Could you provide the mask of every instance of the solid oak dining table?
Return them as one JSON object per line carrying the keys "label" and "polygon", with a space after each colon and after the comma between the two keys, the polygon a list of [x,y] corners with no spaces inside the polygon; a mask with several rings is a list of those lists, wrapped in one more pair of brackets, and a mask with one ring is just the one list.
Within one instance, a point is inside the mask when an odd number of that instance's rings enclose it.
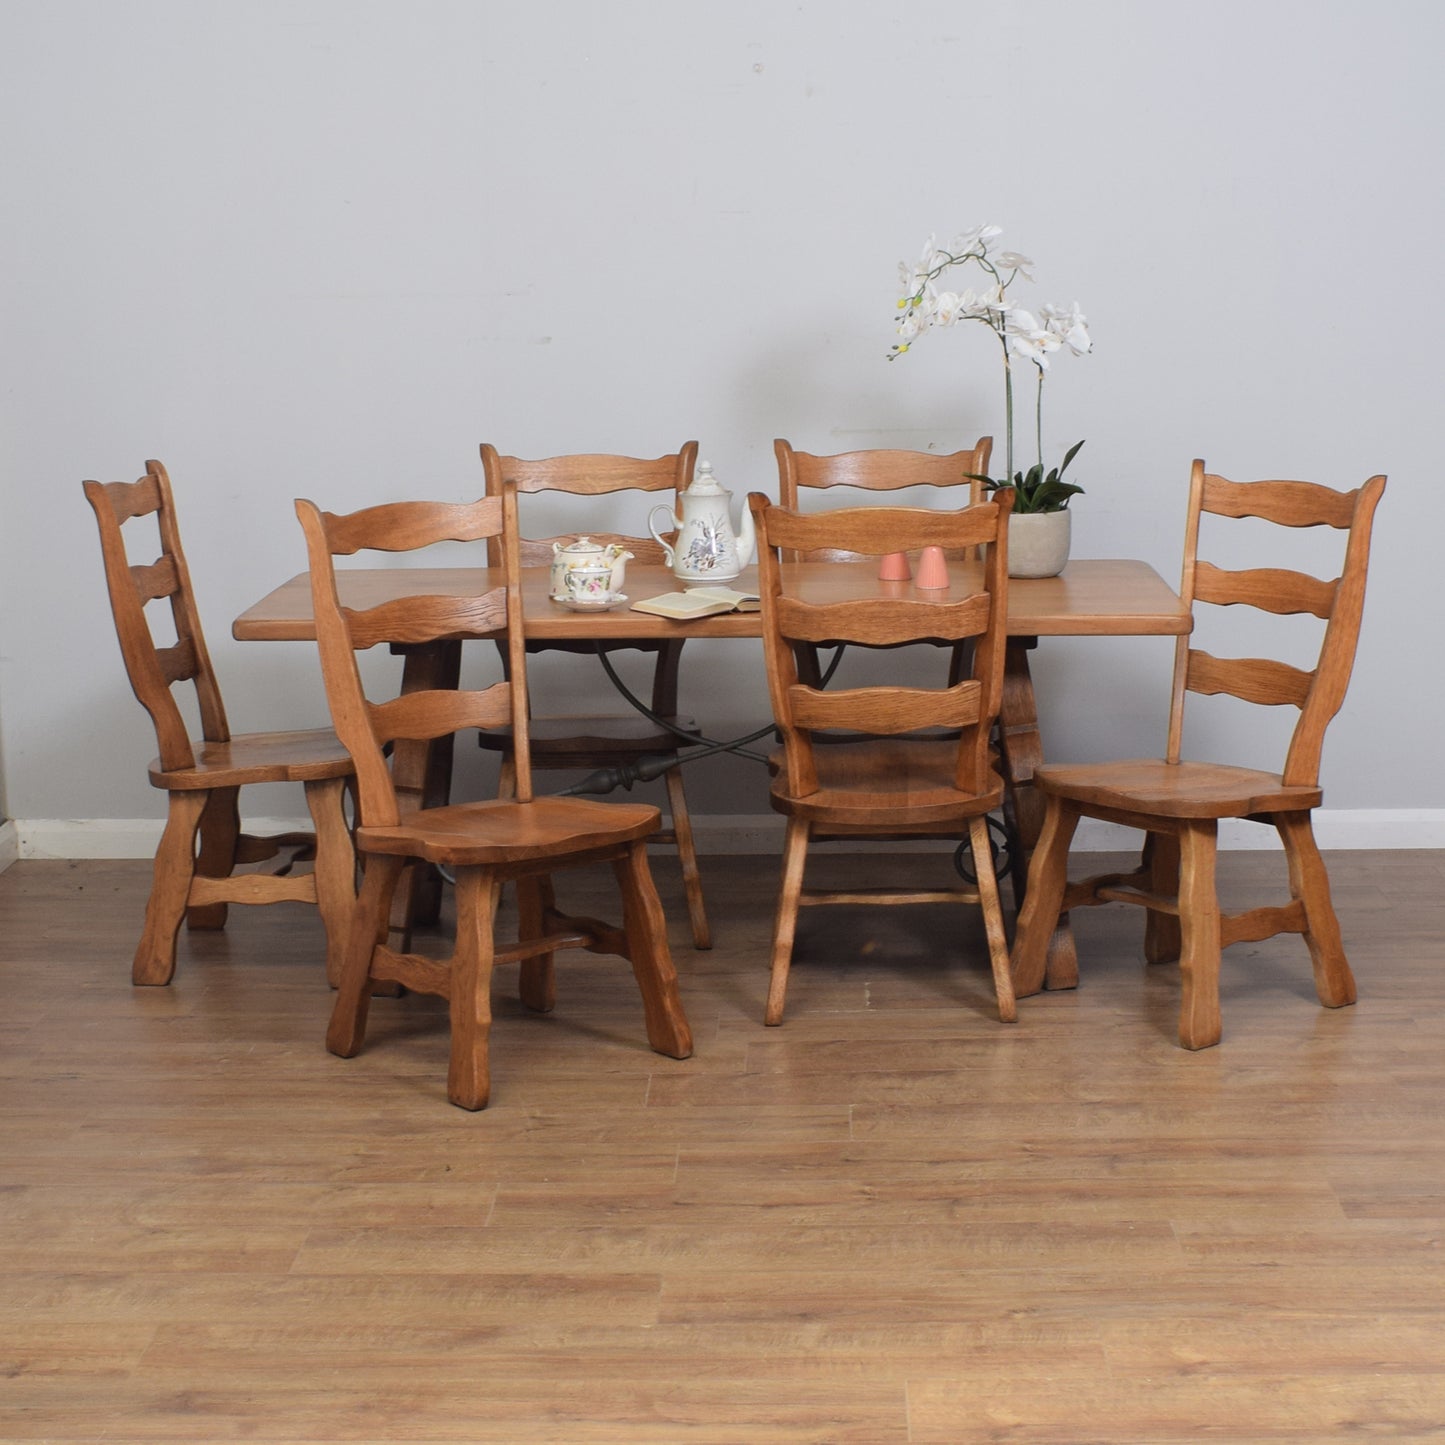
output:
{"label": "solid oak dining table", "polygon": [[[1009,580],[1008,641],[999,732],[1005,780],[1022,852],[1009,860],[1016,905],[1021,900],[1028,855],[1039,837],[1043,810],[1030,781],[1044,754],[1028,657],[1040,637],[1171,636],[1189,632],[1192,620],[1177,594],[1150,565],[1138,560],[1076,559],[1056,578]],[[760,638],[761,618],[758,612],[721,613],[681,622],[619,606],[606,611],[576,612],[551,601],[549,568],[526,568],[523,574],[524,626],[529,639],[603,641],[678,637]],[[812,601],[901,596],[943,602],[982,583],[982,563],[950,561],[950,589],[936,592],[918,590],[912,582],[881,581],[876,562],[785,562],[782,576],[788,594]],[[500,568],[390,568],[339,569],[338,586],[343,606],[365,609],[404,595],[476,595],[502,583]],[[309,579],[303,572],[272,591],[234,620],[233,636],[240,641],[315,640]],[[400,754],[392,761],[399,791],[423,807],[446,801],[450,788],[452,748],[437,747]],[[474,634],[426,647],[393,646],[404,656],[402,691],[458,686],[462,642]],[[1061,988],[1077,984],[1077,967],[1067,919],[1062,917],[1049,950],[1046,987]],[[624,583],[629,603],[680,589],[680,584],[667,567],[631,564]],[[737,591],[757,590],[754,568],[725,584]]]}

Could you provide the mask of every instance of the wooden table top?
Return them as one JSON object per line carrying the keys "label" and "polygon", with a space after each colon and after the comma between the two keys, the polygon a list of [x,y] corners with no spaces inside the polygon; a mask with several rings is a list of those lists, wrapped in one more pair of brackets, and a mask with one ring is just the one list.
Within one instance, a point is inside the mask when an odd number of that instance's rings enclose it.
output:
{"label": "wooden table top", "polygon": [[[1190,631],[1190,618],[1174,590],[1146,563],[1130,560],[1073,559],[1059,577],[1044,579],[1012,579],[1009,588],[1009,633],[1014,636],[1178,635]],[[549,569],[523,569],[524,607],[527,636],[540,639],[695,637],[759,637],[762,625],[758,613],[729,613],[681,623],[620,607],[604,612],[576,613],[549,601]],[[918,592],[911,583],[880,582],[875,563],[808,562],[784,565],[785,584],[790,594],[816,601],[875,596],[915,596],[923,600],[946,601],[968,590],[982,572],[978,563],[950,563],[956,584],[948,591]],[[501,575],[486,568],[379,568],[338,570],[342,604],[362,610],[402,595],[478,595],[499,583]],[[237,640],[315,640],[308,577],[305,572],[289,580],[242,613],[232,624]],[[632,602],[681,588],[667,568],[632,564],[626,572],[626,594]],[[758,589],[755,568],[727,585],[741,591]]]}

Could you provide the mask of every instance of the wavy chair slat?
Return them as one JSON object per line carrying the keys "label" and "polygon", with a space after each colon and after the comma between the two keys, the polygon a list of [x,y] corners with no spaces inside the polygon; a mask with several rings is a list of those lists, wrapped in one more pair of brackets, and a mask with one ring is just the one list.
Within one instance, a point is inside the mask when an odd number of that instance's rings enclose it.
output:
{"label": "wavy chair slat", "polygon": [[807,730],[838,728],[883,735],[899,735],[931,728],[959,728],[979,722],[983,689],[977,680],[969,680],[941,690],[889,687],[824,691],[798,684],[788,689],[789,708],[794,725]]}
{"label": "wavy chair slat", "polygon": [[650,461],[612,454],[579,454],[532,460],[495,454],[500,465],[501,480],[513,483],[519,492],[528,493],[558,490],[580,495],[599,495],[622,490],[662,491],[675,488],[678,483],[678,454],[668,454]]}
{"label": "wavy chair slat", "polygon": [[100,484],[100,488],[108,499],[118,524],[156,512],[161,509],[163,498],[156,475],[147,475],[134,482],[115,482]]}
{"label": "wavy chair slat", "polygon": [[179,590],[180,585],[178,571],[172,558],[163,556],[150,564],[139,564],[129,567],[130,575],[138,596],[143,604],[171,596]]}
{"label": "wavy chair slat", "polygon": [[1315,674],[1275,660],[1258,658],[1220,659],[1206,652],[1190,649],[1186,686],[1189,691],[1207,695],[1226,694],[1260,705],[1292,705],[1303,707],[1314,681]]}
{"label": "wavy chair slat", "polygon": [[847,642],[886,647],[917,640],[960,640],[981,634],[988,629],[991,607],[988,594],[976,594],[956,602],[936,603],[913,598],[882,598],[833,603],[808,602],[782,596],[776,601],[779,635],[798,642]]}
{"label": "wavy chair slat", "polygon": [[513,699],[510,684],[502,682],[483,690],[467,691],[417,691],[378,703],[367,702],[367,710],[374,736],[382,743],[403,739],[430,740],[467,729],[510,725],[512,718]]}
{"label": "wavy chair slat", "polygon": [[196,650],[190,639],[183,639],[167,647],[156,649],[155,655],[161,674],[169,685],[197,677],[198,669]]}
{"label": "wavy chair slat", "polygon": [[1328,581],[1291,569],[1273,568],[1226,570],[1201,560],[1195,571],[1195,599],[1220,606],[1243,604],[1280,615],[1311,614],[1322,619],[1329,618],[1338,590],[1338,580]]}
{"label": "wavy chair slat", "polygon": [[1338,529],[1349,529],[1354,518],[1358,491],[1343,492],[1315,483],[1299,481],[1276,481],[1234,482],[1213,474],[1204,477],[1201,511],[1234,519],[1253,517],[1292,527],[1325,525]]}
{"label": "wavy chair slat", "polygon": [[501,525],[501,500],[495,497],[481,502],[451,504],[436,502],[419,509],[408,503],[384,503],[346,515],[322,513],[329,546],[334,555],[351,555],[360,550],[393,552],[412,551],[441,541],[480,541],[497,534]]}
{"label": "wavy chair slat", "polygon": [[[647,565],[664,565],[666,555],[661,544],[649,538],[645,539],[626,534],[590,531],[586,533],[589,540],[603,547],[617,545],[632,553],[634,562]],[[551,565],[554,543],[564,545],[575,540],[575,533],[552,537],[522,540],[519,544],[520,562],[525,567]]]}
{"label": "wavy chair slat", "polygon": [[[819,489],[844,486],[873,491],[893,491],[918,486],[966,486],[972,491],[978,484],[972,481],[972,474],[985,472],[992,439],[984,438],[973,448],[949,454],[926,453],[902,449],[865,450],[821,456],[790,449],[794,486]],[[775,441],[775,450],[788,444]],[[793,500],[785,500],[783,505],[794,506]]]}
{"label": "wavy chair slat", "polygon": [[393,600],[373,608],[359,611],[343,608],[352,644],[356,650],[365,650],[381,643],[414,644],[429,642],[448,637],[503,630],[506,625],[506,594],[504,589],[494,589],[486,593],[471,597],[421,595]]}
{"label": "wavy chair slat", "polygon": [[997,531],[997,503],[987,503],[956,511],[938,511],[920,508],[874,507],[843,508],[811,515],[779,507],[770,521],[770,534],[780,548],[795,550],[811,550],[826,547],[868,557],[938,545],[947,549],[979,546],[993,539]]}

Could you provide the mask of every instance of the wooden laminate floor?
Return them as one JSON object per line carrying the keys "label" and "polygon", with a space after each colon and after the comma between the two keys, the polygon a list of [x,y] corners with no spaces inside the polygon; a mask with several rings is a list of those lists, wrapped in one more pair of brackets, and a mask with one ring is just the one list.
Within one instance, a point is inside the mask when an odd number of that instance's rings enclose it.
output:
{"label": "wooden laminate floor", "polygon": [[[143,863],[19,862],[0,878],[0,1438],[6,1441],[859,1442],[1239,1442],[1445,1439],[1445,854],[1332,854],[1329,859],[1361,1003],[1333,1013],[1316,1005],[1303,943],[1287,936],[1226,954],[1223,1045],[1191,1056],[1174,1045],[1177,968],[1143,966],[1138,912],[1114,908],[1077,915],[1083,987],[1022,1002],[1016,1027],[996,1022],[977,919],[943,909],[807,912],[784,1027],[761,1026],[775,863],[751,857],[704,860],[716,950],[692,952],[675,867],[658,863],[697,1051],[682,1063],[649,1052],[627,965],[580,954],[563,959],[556,1013],[529,1016],[499,987],[492,1108],[470,1116],[445,1103],[445,1011],[425,997],[375,1001],[368,1049],[344,1062],[321,1046],[329,1007],[318,922],[300,905],[235,910],[225,934],[186,936],[172,987],[133,991],[127,977],[149,875]],[[1222,862],[1229,901],[1249,902],[1283,876],[1278,854],[1230,854]],[[829,859],[840,877],[946,869],[932,858]]]}

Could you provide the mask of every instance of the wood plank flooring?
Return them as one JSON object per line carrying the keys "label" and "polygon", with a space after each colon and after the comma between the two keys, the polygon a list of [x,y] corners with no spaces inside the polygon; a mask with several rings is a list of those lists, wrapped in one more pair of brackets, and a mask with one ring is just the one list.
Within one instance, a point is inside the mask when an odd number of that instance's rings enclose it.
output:
{"label": "wood plank flooring", "polygon": [[[719,1442],[1239,1442],[1445,1439],[1445,854],[1334,854],[1328,858],[1361,1003],[1336,1012],[1317,1006],[1303,942],[1286,936],[1225,953],[1222,1046],[1191,1055],[1174,1044],[1178,969],[1143,965],[1137,912],[1099,908],[1077,917],[1083,986],[1021,1002],[1017,1026],[995,1021],[981,927],[972,910],[820,910],[806,914],[783,1027],[761,1026],[776,864],[760,857],[703,860],[717,948],[694,953],[675,867],[657,864],[697,1050],[685,1063],[650,1053],[627,965],[582,954],[560,960],[558,1009],[542,1018],[519,1007],[510,974],[498,986],[492,1108],[472,1117],[445,1103],[445,1008],[430,998],[377,999],[364,1053],[338,1061],[321,1044],[330,1005],[318,922],[300,905],[234,910],[225,934],[184,936],[174,985],[136,991],[128,980],[149,874],[145,863],[19,862],[0,878],[0,1440],[70,1442]],[[1229,905],[1265,902],[1284,875],[1278,854],[1223,855]],[[842,882],[948,872],[945,859],[900,855],[819,860]],[[579,902],[602,913],[611,875],[582,880]]]}

